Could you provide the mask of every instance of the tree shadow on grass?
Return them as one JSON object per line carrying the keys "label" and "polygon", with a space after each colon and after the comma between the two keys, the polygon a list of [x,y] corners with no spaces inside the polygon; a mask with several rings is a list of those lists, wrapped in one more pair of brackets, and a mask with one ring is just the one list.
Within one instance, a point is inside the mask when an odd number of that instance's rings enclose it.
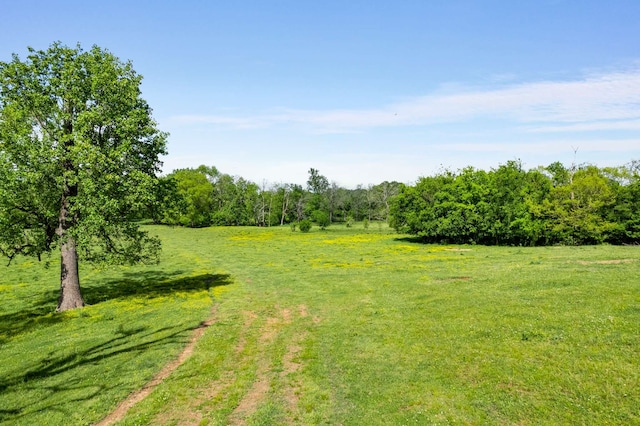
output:
{"label": "tree shadow on grass", "polygon": [[62,316],[52,314],[56,306],[56,298],[46,303],[39,303],[19,311],[0,314],[0,346],[6,343],[14,336],[20,334],[36,327],[46,326],[55,324],[62,320]]}
{"label": "tree shadow on grass", "polygon": [[394,241],[405,242],[405,243],[424,244],[430,244],[430,242],[426,238],[418,236],[409,236],[407,237],[400,237],[394,238]]}
{"label": "tree shadow on grass", "polygon": [[[151,271],[127,273],[121,278],[103,281],[90,282],[83,286],[82,291],[85,302],[89,305],[93,305],[110,300],[134,297],[155,298],[175,292],[193,292],[207,290],[219,286],[227,285],[232,283],[231,275],[225,274],[204,274],[186,277],[180,277],[181,272],[170,273]],[[65,316],[54,312],[57,304],[58,290],[50,290],[43,294],[28,306],[19,311],[0,314],[0,344],[4,344],[13,337],[36,327],[49,326],[65,320]]]}
{"label": "tree shadow on grass", "polygon": [[[50,356],[37,362],[25,371],[11,373],[0,379],[0,393],[9,392],[24,392],[35,391],[45,395],[37,401],[24,401],[15,403],[13,407],[4,407],[0,412],[0,421],[15,421],[21,418],[27,418],[37,412],[60,409],[59,393],[74,392],[76,388],[84,388],[88,390],[73,399],[77,402],[89,400],[109,389],[120,387],[128,392],[127,385],[121,381],[97,383],[90,385],[81,385],[77,383],[84,378],[69,376],[73,371],[87,365],[109,365],[108,359],[133,352],[141,354],[150,350],[158,351],[165,347],[174,347],[178,343],[182,345],[188,340],[190,331],[198,327],[175,326],[156,329],[139,328],[128,333],[118,335],[82,350],[64,354]],[[124,369],[118,372],[125,377],[131,372]],[[129,368],[136,368],[131,364]],[[71,402],[65,399],[65,403]]]}
{"label": "tree shadow on grass", "polygon": [[[192,330],[200,325],[187,326],[183,324],[159,327],[152,324],[135,327],[120,326],[113,334],[87,347],[48,354],[44,353],[24,354],[33,359],[19,371],[5,371],[0,376],[0,394],[33,390],[48,395],[36,401],[15,402],[15,406],[5,406],[0,409],[0,422],[27,419],[35,413],[58,409],[59,401],[55,395],[61,392],[76,392],[73,387],[86,388],[77,399],[87,401],[110,389],[128,387],[126,383],[109,381],[90,386],[79,383],[74,384],[74,371],[81,371],[92,365],[109,365],[110,359],[121,356],[130,358],[132,353],[143,355],[149,351],[156,352],[186,344]],[[122,299],[133,297],[150,299],[178,292],[197,292],[232,283],[231,276],[224,274],[205,274],[187,277],[174,273],[148,272],[130,273],[121,278],[89,284],[82,291],[88,304],[97,304],[107,300]],[[55,307],[57,293],[52,291],[41,297],[32,305],[18,312],[0,315],[0,335],[11,337],[27,331],[32,327],[48,326],[65,321],[74,321],[73,317],[51,312]],[[116,364],[124,368],[122,362],[117,360]],[[128,371],[121,371],[122,375],[126,377]]]}
{"label": "tree shadow on grass", "polygon": [[179,277],[180,272],[168,273],[152,271],[145,272],[125,273],[121,278],[100,282],[83,288],[83,296],[86,303],[92,305],[109,300],[133,297],[155,298],[176,292],[189,292],[206,291],[215,287],[231,284],[232,280],[229,274],[203,274],[195,276]]}

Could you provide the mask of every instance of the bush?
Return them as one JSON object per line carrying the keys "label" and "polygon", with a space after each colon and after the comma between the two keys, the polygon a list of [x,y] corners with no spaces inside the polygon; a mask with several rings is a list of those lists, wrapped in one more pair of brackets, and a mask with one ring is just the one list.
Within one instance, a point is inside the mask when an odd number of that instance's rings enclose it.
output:
{"label": "bush", "polygon": [[324,230],[325,229],[330,225],[330,218],[328,213],[320,210],[317,210],[313,212],[313,218],[320,228]]}
{"label": "bush", "polygon": [[299,226],[300,231],[305,233],[310,231],[312,227],[312,224],[310,220],[306,219],[300,221]]}

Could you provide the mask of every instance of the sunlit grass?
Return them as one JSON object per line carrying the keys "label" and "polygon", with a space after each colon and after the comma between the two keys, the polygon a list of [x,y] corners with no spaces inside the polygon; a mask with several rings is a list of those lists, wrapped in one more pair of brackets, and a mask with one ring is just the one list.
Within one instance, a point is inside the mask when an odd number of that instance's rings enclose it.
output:
{"label": "sunlit grass", "polygon": [[98,421],[121,400],[147,382],[158,370],[181,350],[193,329],[207,316],[220,287],[230,282],[228,276],[181,269],[167,262],[161,267],[115,268],[108,270],[85,269],[81,271],[85,298],[89,305],[85,309],[55,313],[59,272],[56,264],[47,269],[44,265],[28,260],[18,262],[5,270],[2,278],[0,316],[0,422],[10,424],[88,424]]}
{"label": "sunlit grass", "polygon": [[192,357],[128,414],[122,424],[409,424],[634,424],[640,422],[640,254],[637,247],[542,247],[538,248],[422,245],[373,223],[366,231],[360,224],[354,228],[331,226],[325,231],[291,232],[290,228],[222,228],[190,229],[149,227],[164,240],[163,262],[157,267],[104,271],[82,270],[91,307],[63,315],[54,313],[56,270],[43,270],[35,263],[12,266],[1,283],[3,319],[13,318],[2,330],[1,358],[12,360],[1,367],[0,413],[7,423],[38,424],[46,417],[50,424],[86,424],[105,415],[130,390],[140,386],[180,349],[192,328],[216,305],[216,323],[205,332]]}
{"label": "sunlit grass", "polygon": [[[166,403],[152,397],[133,410],[124,424],[177,422],[186,416],[203,424],[225,424],[243,417],[250,424],[443,424],[447,423],[550,424],[636,423],[639,419],[638,329],[640,310],[640,261],[610,262],[617,259],[639,259],[636,247],[567,247],[531,248],[421,245],[372,227],[368,231],[335,227],[305,234],[283,229],[243,229],[223,228],[202,230],[198,237],[209,242],[193,250],[207,252],[237,280],[220,301],[217,322],[201,343],[196,356],[162,386]],[[291,351],[298,367],[283,375],[283,365]],[[257,401],[251,410],[237,412],[249,396]],[[269,383],[264,395],[256,391],[255,383]],[[170,235],[189,238],[190,231],[182,230]]]}

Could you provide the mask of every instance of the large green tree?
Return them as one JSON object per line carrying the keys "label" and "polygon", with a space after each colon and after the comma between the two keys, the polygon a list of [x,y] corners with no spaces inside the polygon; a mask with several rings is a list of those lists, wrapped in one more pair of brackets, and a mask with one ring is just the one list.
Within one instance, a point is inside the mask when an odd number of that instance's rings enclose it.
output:
{"label": "large green tree", "polygon": [[166,134],[159,131],[146,101],[140,97],[141,76],[134,71],[130,62],[122,62],[111,53],[98,47],[85,51],[80,46],[69,47],[54,42],[47,50],[30,49],[25,61],[14,54],[10,62],[0,62],[0,251],[11,260],[17,255],[38,256],[59,249],[61,257],[60,295],[57,310],[62,311],[83,306],[78,269],[79,259],[130,263],[156,259],[160,242],[139,230],[133,220],[149,207],[155,194],[156,176],[160,166],[159,155],[165,153]]}
{"label": "large green tree", "polygon": [[594,166],[587,166],[577,169],[573,174],[568,184],[554,187],[543,203],[543,212],[548,216],[548,226],[556,242],[567,244],[595,244],[602,243],[606,237],[618,227],[607,218],[607,212],[614,208],[616,203],[614,187],[609,179],[604,175],[603,171]]}
{"label": "large green tree", "polygon": [[330,186],[327,178],[320,174],[319,170],[310,167],[309,173],[309,177],[307,181],[307,189],[311,192],[305,209],[308,216],[313,216],[315,211],[324,211],[328,212],[327,192]]}
{"label": "large green tree", "polygon": [[[175,218],[178,223],[184,226],[195,227],[203,227],[211,225],[212,221],[212,215],[215,208],[212,196],[214,187],[204,170],[205,165],[197,169],[178,169],[168,176],[177,183],[177,189],[179,196],[184,202],[184,210]],[[164,223],[175,224],[171,217],[166,217]]]}

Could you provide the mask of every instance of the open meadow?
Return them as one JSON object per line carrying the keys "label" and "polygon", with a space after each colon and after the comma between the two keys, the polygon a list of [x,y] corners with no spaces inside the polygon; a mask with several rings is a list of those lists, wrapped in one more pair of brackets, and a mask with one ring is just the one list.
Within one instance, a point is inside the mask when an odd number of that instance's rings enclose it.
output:
{"label": "open meadow", "polygon": [[332,226],[324,231],[294,232],[288,227],[260,228],[238,227],[198,229],[147,227],[164,241],[160,265],[100,268],[81,265],[81,277],[87,308],[54,314],[59,274],[57,259],[50,266],[21,258],[3,271],[0,286],[0,423],[7,424],[79,425],[97,423],[133,391],[141,388],[182,350],[201,322],[211,320],[190,357],[128,412],[118,424],[268,425],[293,424],[373,425],[378,424],[640,424],[640,246],[506,247],[424,245],[374,222],[369,228]]}

